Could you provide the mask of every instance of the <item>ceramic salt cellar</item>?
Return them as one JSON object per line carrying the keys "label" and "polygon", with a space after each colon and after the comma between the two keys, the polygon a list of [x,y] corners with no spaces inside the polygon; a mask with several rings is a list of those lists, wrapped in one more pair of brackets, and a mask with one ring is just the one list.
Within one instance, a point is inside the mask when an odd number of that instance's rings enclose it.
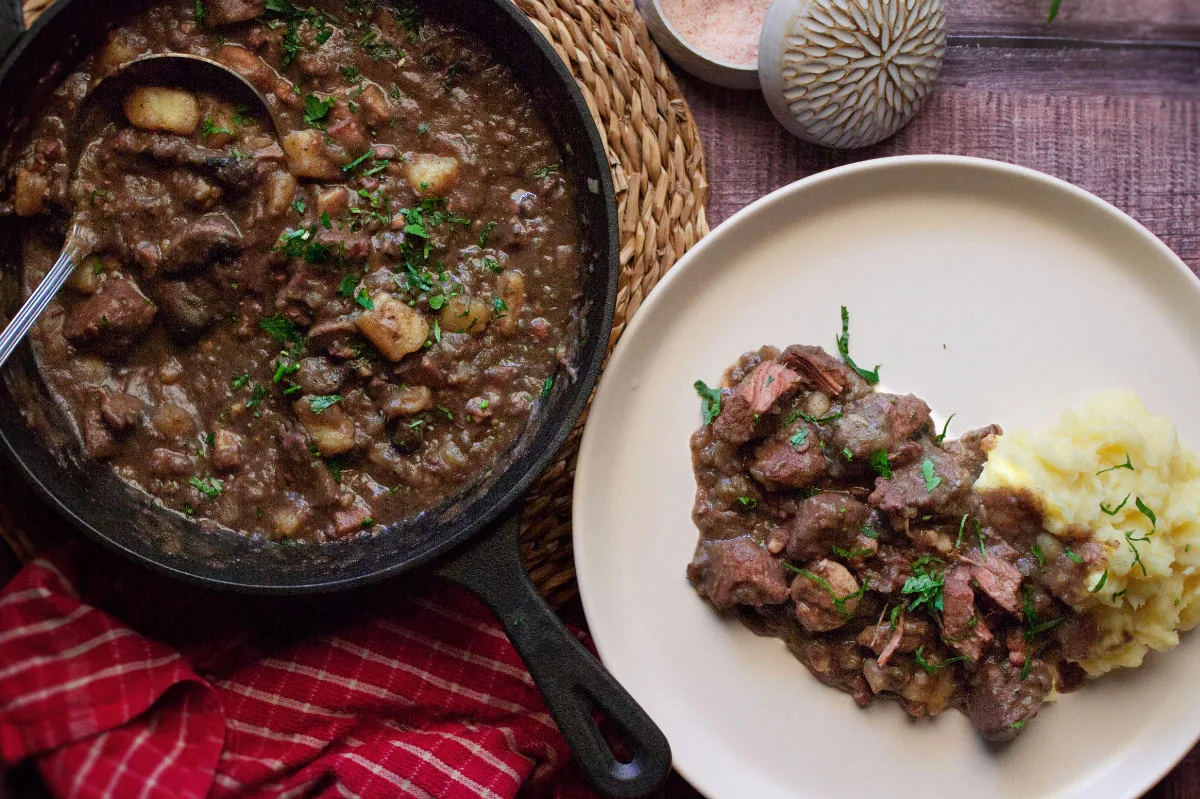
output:
{"label": "ceramic salt cellar", "polygon": [[809,142],[835,148],[860,148],[886,139],[907,124],[923,105],[939,73],[945,52],[945,17],[942,0],[775,0],[766,16],[760,45],[758,71],[763,93],[774,116],[791,133]]}

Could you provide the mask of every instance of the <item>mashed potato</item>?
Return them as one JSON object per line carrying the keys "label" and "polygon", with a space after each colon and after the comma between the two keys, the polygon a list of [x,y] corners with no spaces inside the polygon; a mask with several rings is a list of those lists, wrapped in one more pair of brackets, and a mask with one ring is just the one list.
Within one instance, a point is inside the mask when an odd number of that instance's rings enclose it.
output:
{"label": "mashed potato", "polygon": [[1081,409],[1065,411],[1057,424],[1039,434],[1021,430],[1000,437],[976,485],[980,488],[1027,488],[1042,500],[1046,530],[1068,543],[1085,527],[1107,548],[1107,562],[1087,575],[1090,592],[1072,602],[1078,611],[1093,616],[1101,637],[1083,666],[1094,677],[1118,667],[1138,666],[1148,650],[1164,651],[1178,644],[1178,633],[1196,627],[1200,613],[1200,458],[1179,443],[1174,426],[1165,418],[1151,414],[1132,392],[1105,392],[1092,397]]}

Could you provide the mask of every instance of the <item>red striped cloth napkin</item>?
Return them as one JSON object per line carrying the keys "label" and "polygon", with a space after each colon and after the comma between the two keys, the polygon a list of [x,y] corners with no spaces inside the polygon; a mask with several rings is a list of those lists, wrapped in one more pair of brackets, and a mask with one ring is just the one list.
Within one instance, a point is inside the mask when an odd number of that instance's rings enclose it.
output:
{"label": "red striped cloth napkin", "polygon": [[465,590],[432,578],[405,579],[347,594],[289,598],[236,596],[185,586],[122,561],[90,544],[79,544],[30,563],[0,594],[0,763],[8,767],[32,757],[54,795],[65,797],[278,797],[564,797],[590,797],[527,672],[490,611]]}

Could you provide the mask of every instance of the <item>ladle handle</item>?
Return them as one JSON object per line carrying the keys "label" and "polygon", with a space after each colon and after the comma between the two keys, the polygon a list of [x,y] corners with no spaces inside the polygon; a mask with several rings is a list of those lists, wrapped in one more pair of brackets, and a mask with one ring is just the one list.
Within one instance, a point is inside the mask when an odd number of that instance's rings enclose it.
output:
{"label": "ladle handle", "polygon": [[0,334],[0,366],[4,365],[8,358],[44,311],[51,300],[68,280],[80,259],[82,247],[74,235],[68,237],[67,243],[53,266]]}

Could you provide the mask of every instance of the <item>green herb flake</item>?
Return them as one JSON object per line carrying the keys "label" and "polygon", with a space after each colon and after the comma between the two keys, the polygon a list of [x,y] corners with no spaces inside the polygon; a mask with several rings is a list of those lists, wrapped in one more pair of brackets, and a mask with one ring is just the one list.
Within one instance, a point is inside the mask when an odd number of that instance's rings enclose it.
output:
{"label": "green herb flake", "polygon": [[1095,585],[1089,592],[1092,593],[1098,593],[1105,585],[1109,574],[1107,568],[1106,568]]}
{"label": "green herb flake", "polygon": [[836,339],[837,349],[843,361],[869,384],[874,385],[880,381],[879,372],[880,365],[878,363],[873,370],[867,370],[858,366],[851,357],[849,353],[850,342],[849,327],[849,314],[846,306],[841,306],[842,332]]}
{"label": "green herb flake", "polygon": [[1114,516],[1126,505],[1131,495],[1127,494],[1121,502],[1120,504],[1115,507],[1110,507],[1100,502],[1100,510],[1107,515]]}
{"label": "green herb flake", "polygon": [[238,375],[231,379],[231,386],[235,389],[240,389],[246,386],[249,382],[250,378],[247,372]]}
{"label": "green herb flake", "polygon": [[339,295],[348,298],[353,298],[359,282],[359,277],[354,274],[347,274],[340,280],[338,291]]}
{"label": "green herb flake", "polygon": [[743,510],[752,510],[756,508],[758,504],[758,500],[756,498],[747,496],[737,496],[737,501]]}
{"label": "green herb flake", "polygon": [[[955,544],[955,548],[958,548],[961,544],[966,524],[970,514],[964,514],[961,519]],[[1036,548],[1040,551],[1040,547]]]}
{"label": "green herb flake", "polygon": [[1072,550],[1068,548],[1064,550],[1064,554],[1072,561],[1077,564],[1081,564],[1083,562],[1083,558]]}
{"label": "green herb flake", "polygon": [[888,454],[886,450],[878,450],[870,454],[869,461],[871,466],[878,475],[884,479],[892,479],[892,471]]}
{"label": "green herb flake", "polygon": [[374,310],[375,306],[372,299],[367,293],[365,287],[361,287],[354,296],[355,302],[366,310]]}
{"label": "green herb flake", "polygon": [[940,434],[935,437],[935,442],[941,444],[945,440],[950,422],[957,414],[953,413],[947,418]]}
{"label": "green herb flake", "polygon": [[539,178],[545,178],[551,175],[558,174],[561,168],[556,164],[548,165],[539,169],[534,172],[534,177]]}
{"label": "green herb flake", "polygon": [[449,421],[454,421],[454,415],[449,409],[442,405],[437,405],[436,409],[441,412],[446,416]]}
{"label": "green herb flake", "polygon": [[359,73],[359,68],[356,66],[340,66],[339,71],[345,79],[352,82],[357,80]]}
{"label": "green herb flake", "polygon": [[553,377],[547,377],[544,382],[540,394],[541,399],[549,396],[554,383]]}
{"label": "green herb flake", "polygon": [[1150,520],[1152,525],[1152,532],[1156,531],[1157,518],[1155,513],[1146,505],[1140,497],[1135,497],[1135,504],[1140,513]]}
{"label": "green herb flake", "polygon": [[1136,471],[1135,467],[1132,465],[1130,457],[1128,453],[1126,453],[1126,458],[1124,463],[1101,470],[1096,473],[1097,477],[1102,474],[1120,469],[1127,469],[1131,471]]}
{"label": "green herb flake", "polygon": [[860,532],[865,536],[871,539],[878,539],[879,533],[868,525],[864,525],[860,528]]}
{"label": "green herb flake", "polygon": [[1140,567],[1144,576],[1148,576],[1147,569],[1141,559],[1140,554],[1135,542],[1144,543],[1150,540],[1148,536],[1142,536],[1138,537],[1133,534],[1137,531],[1129,530],[1123,533],[1124,537],[1134,556],[1134,565]]}
{"label": "green herb flake", "polygon": [[417,129],[418,135],[425,135],[429,132],[430,128],[430,124],[423,122],[418,124]]}
{"label": "green herb flake", "polygon": [[[1046,567],[1046,561],[1044,552],[1041,546],[1037,544],[1034,544],[1031,549],[1031,553],[1037,561],[1040,570],[1044,571]],[[960,526],[959,537],[961,541],[962,527]],[[966,517],[964,515],[964,523]]]}
{"label": "green herb flake", "polygon": [[799,450],[805,443],[808,440],[809,432],[807,428],[802,428],[789,437],[789,441],[792,445],[794,449]]}
{"label": "green herb flake", "polygon": [[348,164],[342,167],[343,172],[351,172],[367,160],[375,155],[374,147],[370,147],[368,150]]}
{"label": "green herb flake", "polygon": [[909,605],[909,609],[914,611],[923,606],[941,612],[943,607],[944,572],[931,567],[944,564],[940,559],[930,556],[922,556],[913,563],[911,575],[901,589],[901,593],[915,597]]}
{"label": "green herb flake", "polygon": [[194,0],[194,8],[193,6],[195,20],[198,24],[202,24],[206,17],[206,8],[202,0]]}
{"label": "green herb flake", "polygon": [[327,395],[310,397],[309,402],[310,408],[314,413],[319,414],[323,412],[339,402],[343,399],[341,395],[332,394],[334,395]]}
{"label": "green herb flake", "polygon": [[1062,3],[1062,0],[1050,0],[1047,22],[1049,24],[1055,21],[1060,11]]}
{"label": "green herb flake", "polygon": [[200,131],[201,135],[206,137],[224,134],[231,135],[235,132],[228,128],[216,125],[211,118],[206,118],[201,122]]}
{"label": "green herb flake", "polygon": [[[300,365],[297,361],[292,361],[286,358],[281,358],[277,365],[272,378],[272,383],[280,383],[285,376],[296,373],[300,370]],[[294,389],[286,389],[284,394],[293,393]],[[298,390],[298,385],[295,390]]]}
{"label": "green herb flake", "polygon": [[929,662],[923,655],[924,645],[920,645],[914,653],[914,659],[918,666],[922,668],[927,674],[932,674],[954,663],[965,661],[969,659],[966,655],[955,656],[939,662]]}
{"label": "green herb flake", "polygon": [[304,105],[305,109],[304,118],[305,123],[314,127],[325,127],[321,122],[325,120],[336,101],[334,97],[322,98],[308,93],[304,98]]}
{"label": "green herb flake", "polygon": [[823,578],[807,570],[796,567],[786,561],[782,561],[782,565],[797,574],[819,585],[830,595],[835,609],[839,614],[848,619],[854,614],[846,608],[846,603],[851,600],[861,598],[865,593],[869,584],[869,579],[865,577],[863,582],[857,590],[844,596],[838,596],[830,584]]}
{"label": "green herb flake", "polygon": [[479,238],[479,244],[481,248],[486,248],[488,240],[497,223],[494,221],[489,221],[482,228]]}
{"label": "green herb flake", "polygon": [[921,463],[921,470],[927,492],[932,492],[943,482],[941,477],[935,474],[933,461],[928,457]]}
{"label": "green herb flake", "polygon": [[272,316],[260,319],[259,324],[260,328],[269,334],[281,344],[302,344],[303,338],[295,324],[289,319],[281,314],[277,313]]}
{"label": "green herb flake", "polygon": [[694,382],[695,390],[702,401],[702,412],[705,424],[711,424],[717,417],[721,410],[721,393],[719,388],[710,388],[701,379]]}
{"label": "green herb flake", "polygon": [[222,481],[210,475],[203,479],[194,476],[190,478],[188,483],[210,499],[215,498],[221,495],[224,487]]}
{"label": "green herb flake", "polygon": [[852,461],[853,455],[849,448],[845,448],[841,451],[846,461]]}
{"label": "green herb flake", "polygon": [[299,214],[303,214],[307,208],[306,203],[302,198],[298,198],[292,202],[291,207],[292,210]]}
{"label": "green herb flake", "polygon": [[497,296],[493,298],[492,307],[497,319],[504,318],[509,310],[509,308],[501,297]]}
{"label": "green herb flake", "polygon": [[848,559],[852,558],[869,556],[874,554],[875,550],[867,548],[848,550],[835,545],[831,547],[831,552],[836,556]]}

